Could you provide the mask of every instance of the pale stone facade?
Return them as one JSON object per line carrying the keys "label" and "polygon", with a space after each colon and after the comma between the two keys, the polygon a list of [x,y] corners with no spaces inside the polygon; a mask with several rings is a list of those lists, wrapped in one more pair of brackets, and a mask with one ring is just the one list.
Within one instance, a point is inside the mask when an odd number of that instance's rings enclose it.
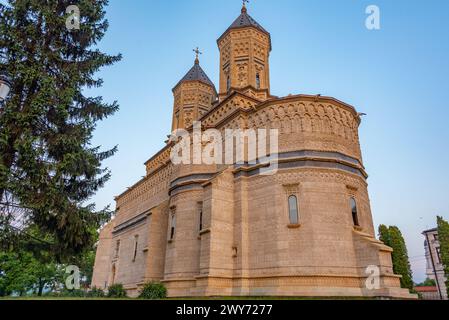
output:
{"label": "pale stone facade", "polygon": [[[103,288],[114,283],[122,283],[132,296],[138,295],[139,286],[149,281],[160,281],[166,284],[170,297],[205,296],[358,296],[414,298],[400,287],[399,276],[392,274],[391,249],[376,239],[358,136],[360,117],[353,107],[330,97],[303,95],[277,97],[270,95],[269,58],[271,47],[271,35],[251,18],[244,7],[241,15],[218,40],[220,52],[220,87],[218,93],[196,60],[194,66],[173,90],[174,102],[172,129],[184,128],[191,130],[193,121],[200,120],[204,128],[214,128],[220,131],[230,128],[264,128],[279,129],[279,171],[273,176],[260,175],[260,165],[173,165],[170,159],[171,143],[148,161],[146,177],[117,198],[116,217],[102,229],[98,246],[92,285]],[[370,291],[366,286],[367,266],[378,266],[380,270],[380,287]],[[292,222],[289,212],[289,199],[294,199],[298,208],[298,219]]]}

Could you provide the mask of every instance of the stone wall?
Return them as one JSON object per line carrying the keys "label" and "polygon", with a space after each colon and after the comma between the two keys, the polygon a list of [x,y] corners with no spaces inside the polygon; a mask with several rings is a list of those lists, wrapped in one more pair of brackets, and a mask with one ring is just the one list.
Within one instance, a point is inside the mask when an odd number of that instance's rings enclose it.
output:
{"label": "stone wall", "polygon": [[[260,103],[237,93],[202,118],[205,128],[216,128],[223,133],[226,129],[249,128],[279,129],[279,172],[271,176],[260,176],[258,166],[217,166],[195,165],[173,166],[169,161],[170,145],[165,148],[147,163],[148,176],[117,198],[117,215],[113,226],[103,232],[98,251],[94,282],[111,281],[112,265],[115,269],[115,282],[123,283],[132,295],[137,295],[139,286],[145,281],[162,280],[168,288],[170,296],[257,295],[354,296],[390,296],[410,298],[407,292],[399,288],[399,278],[392,273],[391,249],[376,240],[358,134],[359,118],[354,108],[332,98],[305,96],[293,96]],[[366,268],[371,265],[380,266],[382,287],[378,290],[366,290],[365,283],[367,277]],[[299,209],[299,224],[289,222],[288,198],[291,194],[297,196]],[[116,234],[112,229],[131,221],[146,211],[149,217],[143,224]],[[132,244],[137,234],[147,242],[139,248],[139,260],[132,261]],[[357,201],[358,225],[354,225],[350,203],[351,197]],[[112,251],[117,240],[121,242],[121,254],[115,262]],[[171,239],[171,222],[173,215],[176,220],[174,235]],[[106,262],[108,254],[112,257],[108,266]],[[202,231],[199,225],[202,214]]]}

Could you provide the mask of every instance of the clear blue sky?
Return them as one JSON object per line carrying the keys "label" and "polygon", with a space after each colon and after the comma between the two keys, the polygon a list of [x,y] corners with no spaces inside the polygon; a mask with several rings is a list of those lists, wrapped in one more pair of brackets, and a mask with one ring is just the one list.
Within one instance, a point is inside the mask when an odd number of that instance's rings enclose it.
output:
{"label": "clear blue sky", "polygon": [[[447,25],[449,1],[357,0],[251,0],[248,13],[272,33],[273,47],[271,58],[271,93],[280,96],[299,93],[330,95],[353,105],[360,111],[368,114],[360,128],[361,141],[365,165],[370,176],[369,181],[372,210],[376,226],[381,223],[400,227],[406,239],[416,280],[423,280],[425,267],[422,230],[435,226],[437,213],[449,220],[449,104],[449,29]],[[103,70],[100,75],[105,81],[104,87],[95,91],[109,101],[118,100],[122,109],[113,117],[100,124],[95,134],[94,143],[105,148],[120,146],[117,155],[105,163],[112,171],[112,178],[93,200],[100,207],[113,203],[113,198],[140,179],[146,173],[143,163],[162,147],[171,128],[172,96],[171,89],[193,64],[194,56],[192,49],[198,45],[202,50],[201,65],[214,82],[218,83],[219,57],[216,40],[240,13],[241,1],[195,0],[137,0],[129,1],[111,0],[107,10],[110,28],[100,47],[109,53],[123,53],[123,61],[112,67]],[[379,5],[381,12],[381,31],[370,31],[365,28],[365,8],[371,4]]]}

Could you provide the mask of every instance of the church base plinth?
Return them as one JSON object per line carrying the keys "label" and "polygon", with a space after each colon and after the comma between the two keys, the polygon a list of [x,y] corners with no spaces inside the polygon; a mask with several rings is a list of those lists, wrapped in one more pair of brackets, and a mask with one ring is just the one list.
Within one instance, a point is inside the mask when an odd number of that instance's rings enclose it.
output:
{"label": "church base plinth", "polygon": [[377,298],[400,299],[417,299],[417,296],[410,294],[408,290],[399,288],[399,285],[394,285],[399,282],[399,277],[387,275],[381,277],[381,284],[385,284],[378,289],[367,289],[364,284],[367,278],[354,276],[318,275],[314,276],[294,276],[282,277],[246,278],[206,277],[198,277],[195,279],[174,279],[161,281],[166,285],[168,292],[168,296],[172,298],[187,297],[299,297],[343,298],[345,297],[360,298]]}

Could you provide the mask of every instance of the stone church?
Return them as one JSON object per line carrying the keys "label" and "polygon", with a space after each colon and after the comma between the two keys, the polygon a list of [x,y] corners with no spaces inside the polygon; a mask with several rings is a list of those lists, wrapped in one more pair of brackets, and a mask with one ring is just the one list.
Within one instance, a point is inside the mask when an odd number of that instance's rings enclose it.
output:
{"label": "stone church", "polygon": [[170,297],[231,296],[356,296],[410,298],[408,291],[400,288],[400,276],[393,274],[391,255],[392,249],[376,240],[367,187],[367,175],[363,165],[358,133],[361,118],[354,107],[331,97],[301,94],[279,97],[271,94],[269,61],[272,45],[270,33],[251,17],[244,5],[240,15],[218,39],[220,76],[218,90],[200,66],[198,55],[193,66],[173,89],[174,100],[172,130],[183,128],[190,131],[194,121],[201,121],[203,128],[214,128],[221,131],[230,128],[274,128],[279,130],[278,172],[273,175],[260,175],[261,164],[229,165],[174,165],[169,157],[174,143],[167,141],[163,149],[146,162],[146,176],[116,198],[116,216],[101,231],[97,249],[92,286],[105,288],[112,284],[122,283],[130,296],[137,296],[142,285],[151,281],[164,282]]}

